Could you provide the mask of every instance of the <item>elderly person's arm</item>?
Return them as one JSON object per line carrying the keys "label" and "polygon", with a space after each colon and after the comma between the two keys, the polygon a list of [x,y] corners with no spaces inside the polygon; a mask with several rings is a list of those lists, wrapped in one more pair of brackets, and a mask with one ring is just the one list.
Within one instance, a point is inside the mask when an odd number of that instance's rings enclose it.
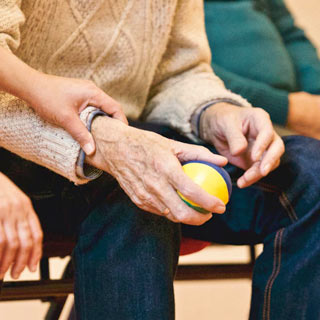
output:
{"label": "elderly person's arm", "polygon": [[[203,139],[214,144],[221,153],[229,158],[230,162],[246,170],[238,182],[240,187],[248,186],[267,174],[278,166],[280,157],[283,152],[283,142],[274,131],[267,113],[259,109],[253,108],[242,98],[226,90],[222,82],[214,75],[210,66],[210,54],[204,31],[203,10],[201,2],[195,1],[179,1],[169,44],[158,69],[145,114],[146,120],[166,124],[195,139],[191,124],[191,118],[199,117],[200,128],[195,128]],[[164,138],[156,134],[139,130],[104,117],[100,117],[93,121],[93,132],[97,145],[97,151],[95,155],[86,159],[88,163],[104,170],[116,177],[122,187],[136,204],[143,209],[158,214],[164,214],[164,209],[168,208],[170,213],[166,216],[174,221],[195,224],[200,224],[206,221],[208,217],[199,215],[185,205],[176,195],[177,189],[188,198],[213,212],[223,212],[224,208],[217,200],[202,193],[183,175],[178,160],[183,161],[194,159],[206,159],[220,165],[225,163],[224,159],[215,157],[204,148],[180,143]],[[111,128],[111,134],[106,134],[103,128]]]}
{"label": "elderly person's arm", "polygon": [[37,216],[33,209],[30,199],[11,181],[4,175],[0,171],[0,279],[2,279],[11,266],[11,276],[17,279],[27,265],[31,271],[35,271],[42,254],[42,240],[43,236],[40,224]]}
{"label": "elderly person's arm", "polygon": [[[94,166],[110,173],[117,178],[120,184],[131,197],[132,201],[142,208],[158,214],[164,214],[175,221],[183,221],[187,223],[199,224],[208,220],[210,215],[205,216],[193,210],[181,201],[177,194],[176,189],[208,210],[222,213],[225,209],[224,204],[218,199],[209,195],[189,179],[183,173],[179,160],[195,159],[211,161],[223,166],[227,161],[222,157],[213,155],[205,148],[177,143],[154,134],[131,128],[122,122],[108,117],[101,118],[94,121],[93,130],[97,144],[97,150],[94,159],[106,159],[111,163],[116,160],[114,167],[122,170],[116,170],[102,161],[91,162]],[[29,107],[25,101],[4,92],[0,97],[0,145],[23,157],[48,168],[57,173],[77,183],[84,183],[97,176],[97,172],[90,170],[90,176],[82,174],[80,165],[83,158],[82,152],[79,159],[80,147],[64,130],[45,121]],[[0,25],[3,29],[0,33],[0,46],[14,50],[19,44],[19,24],[23,23],[23,15],[15,1],[8,0],[1,4]],[[97,113],[97,109],[87,108],[80,115],[85,124],[90,124],[92,119]],[[117,137],[120,138],[107,149],[101,141]],[[53,90],[52,99],[55,100],[60,96],[61,92]],[[156,183],[145,194],[143,189],[145,185],[151,186],[152,181]],[[49,82],[45,81],[44,85],[40,82],[43,90],[47,91]],[[26,94],[20,96],[29,101],[30,92]],[[162,164],[155,164],[154,159],[163,159]],[[58,83],[53,81],[53,88],[56,84],[60,90],[65,91]],[[122,144],[130,138],[130,145]],[[44,107],[51,102],[44,100]],[[10,92],[19,95],[16,91],[11,89]],[[148,158],[144,152],[148,152]],[[167,212],[169,206],[171,212]]]}
{"label": "elderly person's arm", "polygon": [[[284,149],[282,141],[273,129],[268,114],[262,110],[256,108],[252,109],[247,101],[227,90],[221,80],[215,76],[210,66],[210,50],[205,33],[203,3],[195,0],[187,1],[179,1],[171,36],[171,40],[164,55],[155,78],[145,116],[148,120],[167,124],[190,136],[195,133],[208,142],[213,143],[219,152],[227,157],[230,162],[247,171],[238,181],[239,186],[244,187],[254,183],[267,174],[277,166]],[[191,122],[196,124],[192,129]],[[202,129],[198,126],[202,123]]]}

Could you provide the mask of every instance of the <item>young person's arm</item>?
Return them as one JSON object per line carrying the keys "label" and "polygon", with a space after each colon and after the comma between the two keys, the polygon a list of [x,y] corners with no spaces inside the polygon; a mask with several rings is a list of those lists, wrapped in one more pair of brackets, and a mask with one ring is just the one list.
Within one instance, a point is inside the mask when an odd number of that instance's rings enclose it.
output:
{"label": "young person's arm", "polygon": [[[42,74],[26,65],[12,53],[18,48],[20,41],[20,27],[24,21],[24,16],[16,0],[7,0],[0,3],[0,82],[1,89],[8,92],[0,92],[0,145],[24,158],[46,167],[76,183],[85,183],[89,179],[98,176],[93,172],[91,177],[78,176],[77,171],[80,146],[63,128],[71,133],[81,144],[88,153],[94,152],[92,145],[93,139],[79,119],[79,112],[82,122],[86,125],[92,116],[101,109],[126,123],[126,118],[118,104],[90,82],[83,80],[65,78]],[[84,108],[90,104],[98,108]]]}

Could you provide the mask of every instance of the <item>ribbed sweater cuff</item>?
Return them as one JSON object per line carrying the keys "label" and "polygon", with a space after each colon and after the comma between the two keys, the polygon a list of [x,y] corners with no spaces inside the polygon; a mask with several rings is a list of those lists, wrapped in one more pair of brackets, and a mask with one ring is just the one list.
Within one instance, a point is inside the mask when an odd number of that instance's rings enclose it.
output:
{"label": "ribbed sweater cuff", "polygon": [[[92,180],[93,180],[97,178],[102,174],[102,170],[96,168],[89,165],[85,163],[85,152],[81,149],[80,148],[80,152],[76,167],[76,172],[77,176],[83,179]],[[107,116],[106,115],[106,114],[102,111],[94,107],[88,107],[81,113],[80,117],[83,122],[86,126],[89,131],[91,132],[92,123],[95,117],[101,115]]]}

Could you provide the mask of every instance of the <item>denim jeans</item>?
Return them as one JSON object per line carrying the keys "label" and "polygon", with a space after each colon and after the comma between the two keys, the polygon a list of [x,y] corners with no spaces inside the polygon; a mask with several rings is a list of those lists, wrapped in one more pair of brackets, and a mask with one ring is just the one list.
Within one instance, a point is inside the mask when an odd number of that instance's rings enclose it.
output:
{"label": "denim jeans", "polygon": [[[280,167],[255,185],[241,190],[236,187],[236,180],[243,171],[229,164],[226,168],[233,180],[233,192],[225,214],[215,216],[202,226],[191,226],[176,224],[162,217],[144,212],[135,206],[124,193],[112,177],[105,175],[85,186],[77,187],[52,173],[28,163],[29,177],[22,179],[24,162],[16,165],[20,160],[12,159],[4,165],[9,176],[19,184],[31,197],[45,232],[58,232],[68,236],[73,235],[77,237],[77,243],[73,255],[75,267],[75,292],[77,319],[94,320],[106,319],[123,320],[167,320],[174,319],[174,301],[173,284],[178,258],[181,235],[218,243],[239,244],[252,244],[263,243],[264,250],[257,260],[254,269],[250,318],[266,320],[320,319],[320,242],[320,142],[309,138],[294,136],[285,138],[286,152],[282,159]],[[155,131],[167,137],[186,142],[191,142],[174,131],[162,126],[137,125],[142,128]],[[38,184],[40,173],[42,178]]]}

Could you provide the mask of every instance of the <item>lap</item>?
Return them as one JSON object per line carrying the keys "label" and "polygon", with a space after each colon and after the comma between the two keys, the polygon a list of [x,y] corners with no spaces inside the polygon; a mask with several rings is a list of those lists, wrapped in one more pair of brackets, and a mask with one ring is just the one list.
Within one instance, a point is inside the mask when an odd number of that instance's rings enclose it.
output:
{"label": "lap", "polygon": [[[315,185],[319,191],[318,174],[320,167],[317,163],[320,156],[319,141],[303,137],[287,137],[285,141],[287,150],[278,169],[260,182],[248,188],[242,189],[237,188],[236,183],[237,179],[243,171],[229,164],[226,168],[233,180],[233,192],[225,214],[217,215],[203,226],[198,227],[182,226],[182,230],[184,235],[200,239],[224,243],[237,243],[241,244],[261,242],[267,234],[291,223],[296,219],[303,216],[309,206],[313,206],[320,196],[320,191],[315,192]],[[31,176],[30,172],[21,174],[16,168],[21,168],[20,164],[15,166],[12,164],[21,162],[28,163],[27,161],[14,159],[9,166],[19,179],[14,179],[14,173],[11,178],[28,189],[28,185],[32,185],[30,194],[34,201],[35,207],[41,218],[43,225],[48,225],[49,229],[55,224],[60,233],[62,228],[66,229],[68,233],[75,230],[81,222],[99,202],[106,195],[118,184],[112,177],[106,175],[86,186],[76,186],[44,168],[38,168],[34,171],[36,176]],[[134,122],[130,125],[146,130],[153,131],[169,138],[187,143],[197,143],[163,125]],[[216,154],[214,147],[203,144]],[[43,194],[49,199],[42,199]],[[60,223],[61,219],[69,222]],[[25,174],[27,179],[22,178]]]}

